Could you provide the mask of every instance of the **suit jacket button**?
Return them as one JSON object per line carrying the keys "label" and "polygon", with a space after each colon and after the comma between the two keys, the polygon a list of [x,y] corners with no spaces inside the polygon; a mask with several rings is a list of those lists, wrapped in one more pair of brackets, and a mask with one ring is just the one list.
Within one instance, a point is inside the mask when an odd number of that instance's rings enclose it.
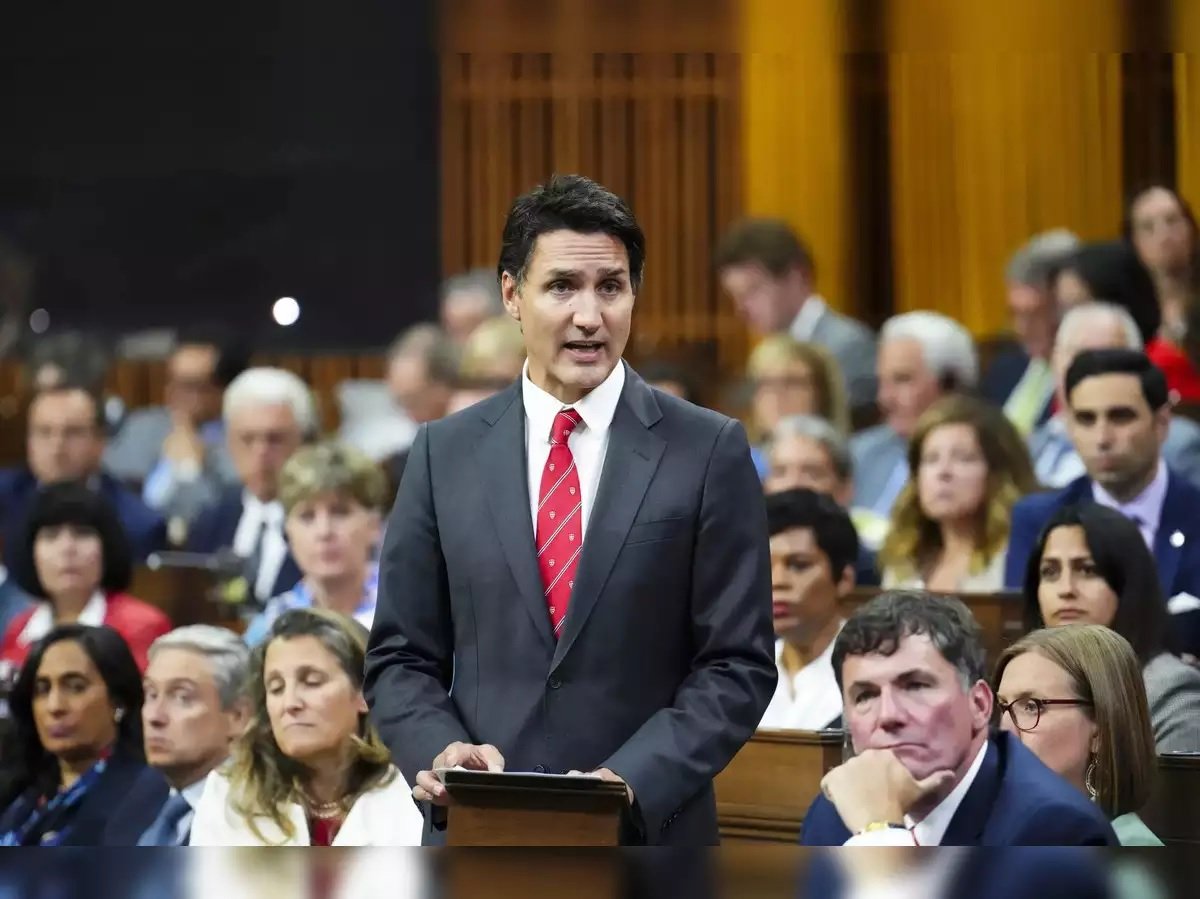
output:
{"label": "suit jacket button", "polygon": [[548,683],[549,688],[553,690],[559,689],[562,685],[562,681],[556,678],[551,678]]}
{"label": "suit jacket button", "polygon": [[538,765],[534,768],[535,773],[543,774],[547,772],[543,765]]}

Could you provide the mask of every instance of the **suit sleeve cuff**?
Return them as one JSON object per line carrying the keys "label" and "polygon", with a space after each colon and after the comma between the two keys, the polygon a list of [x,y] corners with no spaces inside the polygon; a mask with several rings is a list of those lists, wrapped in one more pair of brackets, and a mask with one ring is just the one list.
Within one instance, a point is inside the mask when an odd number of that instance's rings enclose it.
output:
{"label": "suit sleeve cuff", "polygon": [[914,836],[910,830],[895,828],[890,828],[852,835],[843,845],[848,847],[857,846],[917,846]]}

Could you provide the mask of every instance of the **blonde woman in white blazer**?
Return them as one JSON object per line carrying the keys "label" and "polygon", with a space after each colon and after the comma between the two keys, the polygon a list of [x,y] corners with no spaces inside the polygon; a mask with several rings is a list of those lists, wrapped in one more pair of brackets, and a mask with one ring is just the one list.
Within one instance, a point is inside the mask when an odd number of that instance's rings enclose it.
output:
{"label": "blonde woman in white blazer", "polygon": [[294,609],[275,619],[268,636],[254,652],[248,685],[254,708],[253,721],[236,744],[229,763],[209,775],[192,823],[191,846],[420,846],[424,819],[411,799],[411,788],[390,761],[386,748],[369,722],[361,687],[367,631],[354,620],[321,609]]}

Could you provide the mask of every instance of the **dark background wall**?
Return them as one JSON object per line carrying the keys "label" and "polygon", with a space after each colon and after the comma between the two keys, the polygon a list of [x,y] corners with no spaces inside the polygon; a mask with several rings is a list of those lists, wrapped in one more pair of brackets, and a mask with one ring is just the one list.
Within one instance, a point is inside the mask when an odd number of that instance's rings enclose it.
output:
{"label": "dark background wall", "polygon": [[[332,3],[321,0],[266,0],[198,5],[39,2],[8,9],[0,42],[0,235],[32,258],[36,272],[31,306],[49,310],[53,327],[94,327],[114,332],[214,318],[239,323],[268,347],[366,347],[382,345],[405,324],[434,314],[438,276],[437,56],[434,49],[433,0]],[[279,296],[295,296],[303,313],[293,328],[279,328],[271,322],[270,307]]]}

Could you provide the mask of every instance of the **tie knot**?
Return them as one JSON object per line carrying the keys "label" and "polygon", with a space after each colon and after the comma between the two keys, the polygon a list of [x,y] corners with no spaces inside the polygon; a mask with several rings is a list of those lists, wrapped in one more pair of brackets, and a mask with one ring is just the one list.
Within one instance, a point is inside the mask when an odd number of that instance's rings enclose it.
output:
{"label": "tie knot", "polygon": [[581,417],[575,409],[567,408],[557,413],[553,422],[550,435],[550,444],[565,444],[572,433],[581,421]]}

